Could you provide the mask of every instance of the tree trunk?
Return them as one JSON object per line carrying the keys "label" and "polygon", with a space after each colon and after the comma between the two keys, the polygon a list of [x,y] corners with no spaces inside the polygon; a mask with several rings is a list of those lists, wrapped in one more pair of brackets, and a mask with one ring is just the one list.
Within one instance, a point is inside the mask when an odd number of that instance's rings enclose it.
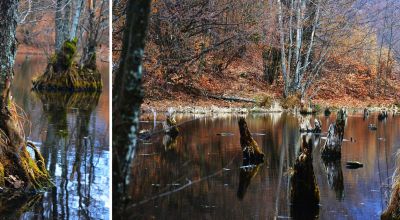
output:
{"label": "tree trunk", "polygon": [[57,0],[56,6],[55,19],[55,48],[56,52],[60,49],[64,41],[63,34],[63,14],[62,12],[63,0]]}
{"label": "tree trunk", "polygon": [[96,1],[94,0],[95,1],[91,0],[89,4],[89,19],[88,17],[89,25],[89,32],[88,41],[83,53],[83,65],[84,67],[89,69],[94,70],[96,69],[96,61],[97,35],[97,30],[98,28],[96,24],[95,26],[95,11]]}
{"label": "tree trunk", "polygon": [[148,18],[150,10],[150,0],[130,0],[127,4],[125,30],[119,68],[115,74],[115,79],[113,91],[113,151],[113,189],[113,198],[114,204],[114,216],[116,219],[121,218],[119,211],[124,207],[124,201],[127,197],[126,193],[130,180],[130,163],[133,158],[136,145],[140,108],[143,97],[141,82],[142,74],[142,60],[144,52],[145,40],[145,35],[148,23]]}
{"label": "tree trunk", "polygon": [[77,33],[82,10],[84,4],[84,0],[77,0],[77,1],[74,14],[72,21],[70,35],[69,34],[69,39],[74,39],[76,37]]}
{"label": "tree trunk", "polygon": [[70,20],[71,22],[71,16],[72,4],[73,0],[67,0],[65,3],[64,9],[63,26],[62,35],[63,33],[63,41],[67,40],[67,39],[71,40],[69,38],[70,34],[71,26]]}
{"label": "tree trunk", "polygon": [[[3,53],[0,53],[0,124],[1,133],[0,138],[0,187],[19,189],[41,188],[50,185],[49,176],[45,167],[44,160],[41,154],[33,144],[25,142],[21,126],[19,125],[16,107],[10,98],[10,87],[13,77],[13,69],[17,46],[16,41],[17,14],[18,6],[18,0],[2,0],[0,3],[0,49]],[[27,150],[28,145],[34,150],[35,156],[34,160]]]}

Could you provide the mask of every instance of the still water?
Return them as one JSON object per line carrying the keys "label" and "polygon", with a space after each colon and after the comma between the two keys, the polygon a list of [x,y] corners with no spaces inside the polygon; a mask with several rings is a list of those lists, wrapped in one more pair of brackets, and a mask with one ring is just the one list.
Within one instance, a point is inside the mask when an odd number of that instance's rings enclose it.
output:
{"label": "still water", "polygon": [[[248,115],[246,119],[253,136],[266,155],[266,162],[251,173],[241,172],[242,158],[237,116],[207,117],[197,117],[189,115],[176,115],[181,132],[176,140],[171,140],[158,131],[162,129],[161,123],[142,122],[141,129],[156,130],[155,135],[149,140],[140,142],[137,148],[132,170],[133,180],[131,186],[133,203],[129,206],[132,219],[257,219],[290,218],[289,183],[288,170],[293,166],[300,149],[300,135],[297,116],[291,114],[272,114]],[[353,113],[349,115],[345,131],[345,141],[342,146],[342,159],[335,163],[324,163],[320,156],[320,147],[326,141],[322,138],[316,138],[313,153],[313,168],[320,191],[319,219],[378,219],[386,206],[389,199],[391,176],[394,170],[395,154],[400,148],[400,116],[391,116],[384,122],[378,122],[377,115],[372,115],[364,121],[362,114]],[[355,160],[365,164],[362,169],[346,169],[345,162]],[[323,131],[327,131],[328,124],[333,122],[336,117],[333,113],[330,117],[316,116],[323,122]],[[368,129],[368,124],[377,124],[377,131],[372,131]],[[228,133],[225,135],[216,135],[219,133]]]}
{"label": "still water", "polygon": [[[108,219],[111,203],[109,199],[109,160],[110,156],[108,131],[109,131],[108,81],[103,81],[105,86],[102,93],[82,93],[78,94],[66,93],[36,93],[31,91],[31,79],[43,72],[46,66],[46,57],[40,56],[18,55],[16,63],[12,92],[12,97],[20,108],[20,112],[25,114],[24,125],[26,139],[32,141],[40,148],[51,176],[56,187],[38,195],[12,198],[0,198],[2,206],[0,210],[0,219]],[[100,64],[99,68],[103,75],[103,79],[108,79],[108,64]]]}

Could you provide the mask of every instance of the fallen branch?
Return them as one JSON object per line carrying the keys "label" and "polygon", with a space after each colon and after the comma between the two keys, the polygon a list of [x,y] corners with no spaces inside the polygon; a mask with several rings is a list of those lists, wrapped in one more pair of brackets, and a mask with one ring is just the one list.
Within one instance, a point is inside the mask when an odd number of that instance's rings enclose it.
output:
{"label": "fallen branch", "polygon": [[230,101],[247,102],[255,103],[257,102],[253,99],[250,99],[238,97],[230,96],[217,95],[209,94],[206,93],[204,96],[211,98],[225,100]]}

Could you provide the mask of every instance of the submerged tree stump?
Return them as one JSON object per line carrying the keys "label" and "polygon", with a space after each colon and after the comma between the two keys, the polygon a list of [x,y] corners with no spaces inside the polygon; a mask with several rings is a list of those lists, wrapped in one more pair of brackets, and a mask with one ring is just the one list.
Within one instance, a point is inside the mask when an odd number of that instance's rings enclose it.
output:
{"label": "submerged tree stump", "polygon": [[293,217],[306,217],[305,219],[313,218],[319,210],[318,206],[320,198],[319,188],[318,187],[313,169],[312,160],[312,153],[313,143],[309,135],[302,135],[301,153],[296,160],[294,167],[293,172],[290,179],[290,200],[292,204],[291,213]]}
{"label": "submerged tree stump", "polygon": [[253,139],[251,134],[247,126],[245,119],[241,117],[238,122],[239,126],[240,134],[240,142],[243,153],[243,157],[244,163],[249,164],[258,164],[264,162],[264,154],[260,148],[255,140]]}
{"label": "submerged tree stump", "polygon": [[168,115],[166,119],[163,123],[163,125],[165,133],[173,138],[177,137],[179,133],[179,130],[176,123],[175,119],[170,115]]}
{"label": "submerged tree stump", "polygon": [[385,109],[383,109],[379,112],[378,116],[378,120],[381,121],[385,120],[388,116],[388,111]]}
{"label": "submerged tree stump", "polygon": [[77,50],[77,39],[65,41],[62,47],[50,60],[44,74],[40,76],[32,81],[34,90],[57,91],[101,91],[103,86],[100,72],[92,66],[86,66],[81,67],[74,62]]}
{"label": "submerged tree stump", "polygon": [[345,124],[346,120],[346,112],[343,108],[337,113],[337,118],[335,123],[330,125],[328,129],[328,133],[326,141],[324,145],[321,149],[321,155],[325,160],[330,159],[336,160],[341,158],[341,146],[343,141]]}

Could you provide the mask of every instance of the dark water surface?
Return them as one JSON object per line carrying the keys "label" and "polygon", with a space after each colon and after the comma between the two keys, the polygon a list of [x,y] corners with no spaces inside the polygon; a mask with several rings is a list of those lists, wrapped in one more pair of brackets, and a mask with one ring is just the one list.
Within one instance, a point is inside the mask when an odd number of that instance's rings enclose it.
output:
{"label": "dark water surface", "polygon": [[[55,94],[44,93],[40,94],[31,91],[31,79],[44,71],[46,64],[46,58],[42,56],[33,56],[19,55],[17,59],[12,90],[12,96],[17,104],[26,115],[24,127],[26,139],[32,141],[39,147],[56,187],[44,193],[21,199],[15,199],[1,198],[1,203],[11,206],[7,210],[0,213],[1,219],[108,219],[111,203],[109,199],[109,186],[110,182],[109,173],[109,134],[108,80],[103,81],[105,86],[103,93],[93,94],[84,93],[80,94],[65,93]],[[108,65],[101,63],[99,67],[104,79],[108,79]]]}
{"label": "dark water surface", "polygon": [[[293,114],[272,114],[248,115],[246,119],[251,132],[260,133],[253,136],[266,155],[266,162],[250,172],[241,171],[242,158],[237,116],[214,117],[203,117],[196,120],[194,116],[176,115],[178,123],[187,122],[180,125],[181,135],[175,140],[171,140],[160,133],[148,141],[139,143],[133,165],[133,171],[131,215],[133,219],[257,219],[290,218],[289,183],[288,169],[294,165],[300,146],[300,137],[298,120]],[[320,147],[326,140],[315,138],[316,146],[313,151],[313,166],[320,192],[319,219],[379,219],[380,214],[387,204],[389,198],[391,178],[394,169],[395,153],[400,147],[400,116],[390,116],[386,122],[378,122],[377,115],[372,115],[365,121],[360,113],[349,116],[345,130],[345,139],[352,140],[343,142],[341,161],[334,163],[324,163],[320,157]],[[345,163],[350,160],[357,160],[364,164],[363,168],[352,170],[346,168]],[[327,126],[336,118],[335,114],[328,117],[320,115],[323,126],[323,131],[327,131]],[[140,126],[144,129],[153,129],[153,122],[143,122]],[[370,131],[367,126],[372,123],[377,125],[377,131]],[[233,135],[222,136],[216,135],[223,132],[233,133]],[[162,125],[158,123],[155,130],[160,130]]]}

